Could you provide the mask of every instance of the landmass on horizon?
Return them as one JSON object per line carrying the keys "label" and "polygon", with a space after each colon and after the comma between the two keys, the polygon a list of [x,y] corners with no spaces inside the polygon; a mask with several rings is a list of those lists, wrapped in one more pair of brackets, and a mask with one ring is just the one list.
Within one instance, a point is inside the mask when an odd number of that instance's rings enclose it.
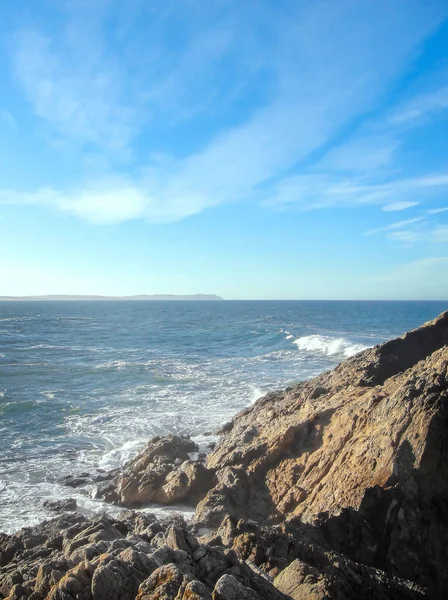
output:
{"label": "landmass on horizon", "polygon": [[162,294],[156,294],[152,295],[140,294],[142,295],[120,296],[86,295],[64,295],[8,296],[0,296],[0,301],[71,301],[75,300],[84,301],[103,301],[108,300],[112,301],[116,300],[131,301],[171,301],[175,300],[204,301],[212,301],[223,300],[223,298],[217,295],[211,294],[178,295]]}

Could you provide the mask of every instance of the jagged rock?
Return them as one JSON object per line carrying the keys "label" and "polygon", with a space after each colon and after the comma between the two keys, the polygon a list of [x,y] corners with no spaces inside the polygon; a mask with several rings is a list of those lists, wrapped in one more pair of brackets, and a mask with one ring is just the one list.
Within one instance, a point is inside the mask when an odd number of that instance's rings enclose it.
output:
{"label": "jagged rock", "polygon": [[262,600],[260,596],[257,593],[241,584],[234,576],[225,574],[218,581],[213,592],[212,599],[215,600],[240,600],[244,599],[249,600]]}
{"label": "jagged rock", "polygon": [[93,483],[93,479],[89,473],[84,473],[77,476],[72,475],[66,476],[60,479],[58,482],[65,486],[75,488],[87,485],[88,484]]}
{"label": "jagged rock", "polygon": [[57,554],[43,561],[40,565],[37,574],[34,587],[34,591],[40,594],[44,599],[51,589],[60,581],[67,571],[68,571],[74,566],[72,561],[68,560],[62,553],[57,553]]}
{"label": "jagged rock", "polygon": [[137,600],[171,600],[175,598],[183,599],[186,587],[194,581],[192,575],[183,571],[180,567],[174,564],[169,564],[163,566],[158,569],[146,580],[142,583],[138,591]]}
{"label": "jagged rock", "polygon": [[132,548],[129,548],[121,552],[116,558],[113,554],[105,554],[101,556],[95,564],[95,570],[92,579],[91,591],[92,593],[92,600],[134,600],[140,585],[148,576],[158,568],[158,564],[147,555]]}
{"label": "jagged rock", "polygon": [[[207,460],[207,466],[216,472],[216,483],[197,507],[195,519],[198,526],[217,527],[227,513],[237,519],[255,519],[265,524],[305,522],[317,528],[324,544],[346,554],[354,560],[385,570],[393,575],[429,586],[433,595],[448,593],[448,576],[443,565],[448,564],[448,480],[445,467],[448,459],[448,311],[435,320],[397,339],[361,353],[338,366],[335,370],[282,392],[268,394],[236,416]],[[246,436],[256,428],[257,435]]]}
{"label": "jagged rock", "polygon": [[83,547],[92,546],[101,541],[110,542],[122,538],[126,535],[126,531],[119,522],[111,520],[106,517],[93,518],[88,526],[83,528],[72,537],[67,537],[63,545],[64,553],[69,556],[77,549]]}
{"label": "jagged rock", "polygon": [[86,562],[80,564],[68,571],[50,591],[47,597],[48,600],[75,600],[92,600],[91,589],[91,585],[94,569],[90,563]]}
{"label": "jagged rock", "polygon": [[52,501],[44,501],[42,505],[45,509],[56,512],[73,511],[77,510],[77,503],[76,499],[72,498],[67,499]]}
{"label": "jagged rock", "polygon": [[[193,526],[178,518],[158,521],[154,515],[124,511],[117,520],[106,516],[90,518],[69,512],[35,527],[23,529],[13,536],[0,534],[0,596],[12,600],[133,600],[226,600],[239,599],[260,600],[313,599],[344,600],[396,600],[441,599],[448,596],[448,481],[446,467],[448,456],[448,313],[397,340],[364,352],[311,381],[265,396],[223,428],[222,437],[207,459],[207,467],[187,456],[198,449],[188,438],[155,438],[136,459],[102,486],[104,498],[131,505],[199,500]],[[198,540],[192,532],[203,533],[202,527],[216,527]]]}
{"label": "jagged rock", "polygon": [[234,552],[221,546],[217,547],[201,545],[189,530],[189,526],[182,518],[174,517],[156,522],[160,531],[148,541],[148,529],[155,526],[154,516],[127,511],[122,514],[122,520],[104,516],[87,519],[79,515],[64,515],[35,527],[23,529],[14,536],[1,535],[0,542],[4,560],[0,575],[0,598],[34,600],[134,600],[134,598],[178,600],[211,600],[213,589],[219,578],[226,574],[236,576],[244,587],[260,595],[260,589],[264,590],[263,600],[284,600],[284,596],[245,565],[240,563]]}
{"label": "jagged rock", "polygon": [[190,454],[198,451],[198,446],[188,438],[184,438],[171,435],[165,438],[154,438],[136,458],[126,463],[121,473],[115,477],[109,482],[98,487],[97,496],[118,504],[129,507],[139,507],[154,502],[162,504],[171,504],[183,502],[191,504],[195,504],[208,491],[212,483],[213,472],[205,468],[204,463],[190,460]]}

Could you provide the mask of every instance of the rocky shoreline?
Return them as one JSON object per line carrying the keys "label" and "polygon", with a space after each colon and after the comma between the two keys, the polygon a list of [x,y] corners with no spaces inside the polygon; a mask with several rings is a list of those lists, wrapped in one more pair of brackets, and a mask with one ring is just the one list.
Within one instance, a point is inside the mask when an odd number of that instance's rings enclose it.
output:
{"label": "rocky shoreline", "polygon": [[[363,352],[314,379],[279,392],[270,393],[240,413],[222,429],[220,440],[208,455],[198,455],[198,448],[190,439],[171,436],[152,439],[144,450],[121,469],[101,476],[96,495],[126,509],[116,518],[104,516],[89,519],[73,511],[13,535],[0,534],[0,598],[17,599],[144,600],[329,599],[391,599],[444,598],[448,596],[448,327],[448,311],[423,326],[389,342]],[[183,503],[197,507],[191,523],[176,516],[163,520],[139,509],[153,503],[172,505]],[[76,504],[54,506],[54,510],[75,510]],[[87,473],[84,481],[67,481],[68,485],[82,485],[90,480]]]}

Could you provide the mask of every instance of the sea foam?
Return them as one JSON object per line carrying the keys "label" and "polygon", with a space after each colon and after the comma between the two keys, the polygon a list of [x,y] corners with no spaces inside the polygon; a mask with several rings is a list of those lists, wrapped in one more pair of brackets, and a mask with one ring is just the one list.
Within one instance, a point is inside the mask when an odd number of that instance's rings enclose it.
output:
{"label": "sea foam", "polygon": [[298,349],[303,351],[321,353],[331,356],[340,354],[345,357],[350,357],[367,348],[367,346],[355,343],[342,337],[340,338],[335,338],[327,336],[317,335],[311,335],[298,338],[292,342],[297,345]]}

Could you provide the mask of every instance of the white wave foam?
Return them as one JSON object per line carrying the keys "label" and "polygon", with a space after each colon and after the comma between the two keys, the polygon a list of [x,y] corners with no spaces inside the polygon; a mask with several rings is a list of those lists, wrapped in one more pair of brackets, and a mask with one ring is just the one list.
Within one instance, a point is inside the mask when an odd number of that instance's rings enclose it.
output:
{"label": "white wave foam", "polygon": [[93,367],[97,370],[123,370],[131,368],[139,368],[151,366],[153,364],[152,361],[131,360],[117,359],[113,359],[97,364]]}
{"label": "white wave foam", "polygon": [[145,440],[133,440],[125,443],[120,447],[117,447],[104,453],[99,462],[99,467],[106,470],[114,469],[121,466],[131,459],[135,457],[145,444]]}
{"label": "white wave foam", "polygon": [[249,387],[251,388],[253,392],[250,400],[250,404],[253,404],[257,400],[264,395],[264,392],[258,387],[254,385],[250,385]]}
{"label": "white wave foam", "polygon": [[299,350],[322,353],[330,356],[337,355],[342,355],[346,357],[350,357],[367,348],[365,345],[354,343],[344,338],[335,338],[319,335],[311,335],[298,338],[292,343],[296,344]]}

